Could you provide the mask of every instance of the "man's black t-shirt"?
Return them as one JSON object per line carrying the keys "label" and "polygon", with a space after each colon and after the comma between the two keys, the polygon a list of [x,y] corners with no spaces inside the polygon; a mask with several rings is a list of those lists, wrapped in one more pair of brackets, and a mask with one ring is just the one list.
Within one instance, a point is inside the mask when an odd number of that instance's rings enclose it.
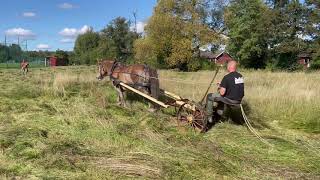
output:
{"label": "man's black t-shirt", "polygon": [[226,92],[224,96],[225,97],[232,100],[241,101],[244,96],[244,81],[243,77],[240,73],[236,72],[231,72],[225,76],[221,82],[220,87],[222,87],[226,89]]}

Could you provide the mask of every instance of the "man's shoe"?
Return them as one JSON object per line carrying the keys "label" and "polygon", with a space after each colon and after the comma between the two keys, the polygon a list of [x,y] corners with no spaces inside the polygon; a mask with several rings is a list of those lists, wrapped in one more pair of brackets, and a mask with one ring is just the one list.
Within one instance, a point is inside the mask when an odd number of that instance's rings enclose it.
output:
{"label": "man's shoe", "polygon": [[207,119],[209,123],[212,123],[213,121],[212,115],[211,117],[210,115]]}

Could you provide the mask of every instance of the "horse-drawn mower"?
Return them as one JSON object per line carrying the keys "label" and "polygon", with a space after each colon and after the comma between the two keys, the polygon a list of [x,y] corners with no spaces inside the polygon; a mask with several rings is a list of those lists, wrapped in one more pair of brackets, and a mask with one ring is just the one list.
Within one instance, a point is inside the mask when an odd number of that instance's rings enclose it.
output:
{"label": "horse-drawn mower", "polygon": [[177,110],[176,114],[178,122],[181,123],[186,123],[188,124],[195,129],[204,132],[207,130],[207,123],[205,113],[205,107],[199,103],[186,99],[183,98],[173,93],[164,90],[160,90],[161,94],[165,96],[166,102],[163,102],[154,98],[153,97],[138,90],[124,83],[120,82],[119,85],[124,88],[133,92],[149,100],[154,103],[163,108],[175,107]]}
{"label": "horse-drawn mower", "polygon": [[[118,92],[118,99],[122,101],[121,105],[125,105],[123,93],[124,89],[129,90],[147,99],[158,106],[165,108],[174,107],[177,109],[176,114],[178,122],[188,124],[196,130],[202,132],[206,132],[208,129],[208,125],[206,111],[206,104],[203,103],[219,71],[220,65],[216,70],[215,74],[208,87],[207,90],[202,99],[199,103],[183,98],[175,94],[159,88],[159,78],[156,70],[144,65],[132,65],[128,66],[122,65],[116,61],[110,61],[106,60],[98,63],[99,74],[97,79],[102,80],[105,76],[109,76],[114,86]],[[263,139],[261,137],[252,126],[245,114],[242,104],[234,104],[231,102],[224,102],[213,108],[212,122],[217,122],[224,113],[224,110],[236,108],[241,110],[242,116],[249,130],[264,143],[270,145],[270,144]],[[165,97],[166,101],[159,100],[159,92]],[[144,91],[137,90],[140,86]]]}
{"label": "horse-drawn mower", "polygon": [[[125,105],[123,91],[127,90],[131,91],[147,99],[157,106],[164,108],[175,107],[176,110],[177,108],[176,115],[179,123],[189,124],[195,129],[205,132],[207,129],[207,120],[205,110],[205,106],[203,102],[214,80],[218,73],[220,66],[217,70],[207,90],[200,103],[197,103],[188,99],[183,98],[175,94],[159,88],[159,80],[158,75],[156,70],[144,65],[134,65],[126,66],[121,64],[116,61],[110,61],[106,60],[99,63],[99,74],[97,79],[101,80],[105,77],[108,76],[111,80],[114,86],[118,92],[118,97],[122,105]],[[160,93],[165,97],[165,102],[158,99]],[[217,118],[218,114],[214,113],[213,119]]]}

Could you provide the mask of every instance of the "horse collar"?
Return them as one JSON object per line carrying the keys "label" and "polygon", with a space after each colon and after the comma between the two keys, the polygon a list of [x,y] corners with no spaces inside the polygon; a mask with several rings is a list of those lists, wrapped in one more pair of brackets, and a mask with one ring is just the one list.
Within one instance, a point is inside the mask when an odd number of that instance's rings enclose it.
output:
{"label": "horse collar", "polygon": [[108,76],[109,74],[110,78],[113,78],[112,75],[115,69],[118,65],[118,62],[117,61],[113,61],[115,62],[113,63],[109,73]]}

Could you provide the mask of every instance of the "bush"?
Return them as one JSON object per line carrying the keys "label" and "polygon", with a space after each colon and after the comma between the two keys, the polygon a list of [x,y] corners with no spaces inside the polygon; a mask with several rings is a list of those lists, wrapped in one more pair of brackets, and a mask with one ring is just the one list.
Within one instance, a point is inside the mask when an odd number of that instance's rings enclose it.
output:
{"label": "bush", "polygon": [[203,59],[199,62],[201,62],[201,70],[211,70],[215,69],[216,66],[215,63],[209,61],[205,59]]}
{"label": "bush", "polygon": [[311,67],[310,68],[314,70],[319,70],[320,68],[320,58],[316,59],[315,60],[315,61],[311,63]]}
{"label": "bush", "polygon": [[193,58],[187,65],[187,70],[190,71],[197,71],[201,69],[201,64],[200,59]]}

